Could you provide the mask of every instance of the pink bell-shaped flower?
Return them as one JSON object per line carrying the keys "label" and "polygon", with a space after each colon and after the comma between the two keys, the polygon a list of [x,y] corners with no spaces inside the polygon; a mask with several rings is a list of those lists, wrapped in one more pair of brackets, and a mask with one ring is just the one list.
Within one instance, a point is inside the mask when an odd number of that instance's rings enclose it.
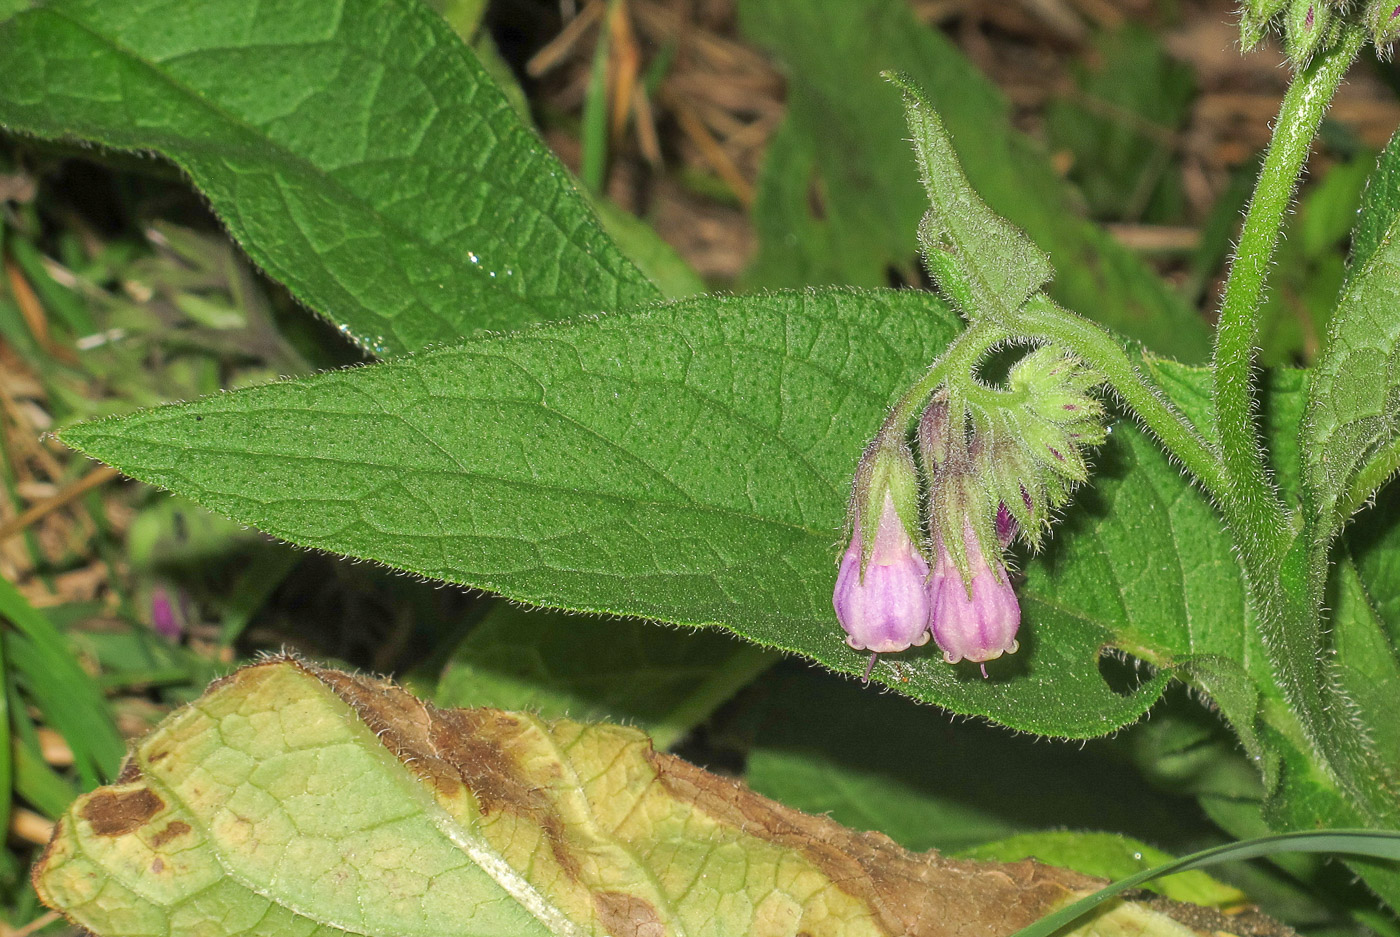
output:
{"label": "pink bell-shaped flower", "polygon": [[1016,651],[1019,647],[1016,638],[1021,616],[1019,604],[1003,564],[997,559],[990,565],[985,558],[970,523],[964,530],[964,539],[972,578],[969,589],[945,545],[940,540],[929,585],[932,635],[950,664],[966,659],[981,664]]}
{"label": "pink bell-shaped flower", "polygon": [[929,639],[929,594],[926,587],[928,565],[906,530],[897,513],[893,497],[887,493],[871,551],[863,576],[861,570],[863,547],[860,522],[855,524],[851,542],[841,561],[833,596],[833,606],[851,648],[889,654],[925,644]]}

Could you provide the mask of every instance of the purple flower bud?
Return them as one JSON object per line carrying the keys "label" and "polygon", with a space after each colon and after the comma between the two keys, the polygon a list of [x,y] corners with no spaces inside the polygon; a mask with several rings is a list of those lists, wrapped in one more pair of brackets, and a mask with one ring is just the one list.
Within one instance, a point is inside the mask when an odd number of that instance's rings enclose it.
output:
{"label": "purple flower bud", "polygon": [[1020,622],[1020,607],[1004,566],[998,559],[990,566],[984,557],[970,523],[965,527],[964,538],[972,576],[970,593],[946,547],[940,542],[929,587],[933,636],[949,663],[966,660],[982,663],[1016,651],[1019,646],[1015,638]]}
{"label": "purple flower bud", "polygon": [[921,416],[918,428],[918,439],[920,449],[927,471],[936,471],[953,456],[952,446],[953,441],[947,393],[940,393],[932,399]]}
{"label": "purple flower bud", "polygon": [[925,644],[929,639],[929,596],[926,589],[927,563],[909,536],[895,509],[893,497],[887,494],[868,562],[862,576],[860,567],[862,552],[861,525],[857,521],[851,542],[842,559],[833,595],[833,605],[839,622],[848,635],[847,643],[856,650],[869,650],[875,653],[890,653]]}

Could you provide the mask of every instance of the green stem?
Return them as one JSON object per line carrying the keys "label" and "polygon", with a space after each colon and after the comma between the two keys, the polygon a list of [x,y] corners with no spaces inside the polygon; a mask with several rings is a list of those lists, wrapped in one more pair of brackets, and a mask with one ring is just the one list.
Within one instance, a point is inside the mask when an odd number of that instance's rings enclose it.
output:
{"label": "green stem", "polygon": [[893,407],[885,423],[885,427],[907,427],[924,405],[930,395],[953,373],[968,374],[990,348],[1010,336],[1004,329],[985,320],[979,320],[970,324],[950,344],[925,375],[913,384]]}
{"label": "green stem", "polygon": [[1254,350],[1259,335],[1261,302],[1283,219],[1295,189],[1310,146],[1333,95],[1363,42],[1364,31],[1349,26],[1334,46],[1317,54],[1309,65],[1295,76],[1283,101],[1270,146],[1247,213],[1225,288],[1217,332],[1213,369],[1215,420],[1227,484],[1221,506],[1248,563],[1266,563],[1270,547],[1278,548],[1290,529],[1284,508],[1267,477],[1255,423],[1253,385]]}
{"label": "green stem", "polygon": [[1047,339],[1073,352],[1091,366],[1103,373],[1111,387],[1174,457],[1180,460],[1218,503],[1227,490],[1228,480],[1218,454],[1183,415],[1178,412],[1136,365],[1120,342],[1101,326],[1058,306],[1042,294],[1032,298],[1017,315],[1015,326],[1027,336]]}

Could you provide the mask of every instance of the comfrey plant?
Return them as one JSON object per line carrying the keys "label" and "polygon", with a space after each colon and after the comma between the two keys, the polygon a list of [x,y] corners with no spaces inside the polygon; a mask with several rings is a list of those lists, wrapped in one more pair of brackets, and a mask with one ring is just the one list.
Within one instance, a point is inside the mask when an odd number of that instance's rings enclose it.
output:
{"label": "comfrey plant", "polygon": [[[0,125],[20,135],[158,154],[184,171],[255,263],[366,351],[367,364],[72,426],[59,432],[66,444],[274,537],[541,607],[686,626],[717,629],[948,710],[1050,738],[1104,737],[1141,719],[1175,680],[1211,702],[1240,744],[1210,749],[1211,768],[1178,781],[1228,833],[1400,826],[1400,519],[1370,511],[1359,534],[1347,528],[1400,468],[1400,142],[1386,147],[1360,206],[1348,272],[1315,368],[1261,373],[1255,366],[1262,302],[1282,223],[1329,100],[1366,41],[1389,43],[1400,5],[1253,0],[1241,12],[1246,41],[1280,29],[1294,69],[1225,282],[1210,366],[1185,365],[1150,350],[1202,329],[1198,315],[1112,241],[1060,203],[1041,201],[1018,228],[983,202],[961,167],[944,116],[965,147],[991,115],[943,59],[918,80],[894,75],[929,205],[917,236],[939,292],[831,287],[695,297],[643,258],[632,229],[616,239],[475,57],[441,19],[413,0],[291,0],[273,6],[205,0],[186,18],[162,0],[58,0],[34,6],[0,2]],[[908,9],[743,0],[749,28],[790,37],[796,9],[824,24],[852,16],[851,37]],[[759,673],[752,647],[725,648],[676,712],[712,706]],[[1057,180],[1013,145],[984,147],[967,166],[975,179]],[[571,644],[577,619],[560,616],[499,625],[531,633],[520,656]],[[592,655],[560,654],[560,673],[652,664],[622,639]],[[1400,872],[1384,863],[1355,859],[1352,868],[1391,908],[1400,907]],[[760,206],[806,204],[798,185],[776,170]],[[789,212],[782,223],[829,248],[818,219]],[[535,819],[546,814],[533,783],[505,785]],[[792,83],[792,121],[826,113]],[[833,592],[833,531],[845,531]],[[1112,665],[1127,658],[1141,666],[1125,683]],[[678,715],[647,726],[676,739]],[[829,119],[878,117],[874,103]],[[102,934],[128,925],[84,921]]]}

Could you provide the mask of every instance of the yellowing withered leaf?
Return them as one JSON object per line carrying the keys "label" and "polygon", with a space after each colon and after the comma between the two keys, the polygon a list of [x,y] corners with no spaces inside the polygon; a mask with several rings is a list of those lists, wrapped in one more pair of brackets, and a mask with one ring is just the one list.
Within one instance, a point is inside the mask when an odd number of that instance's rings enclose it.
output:
{"label": "yellowing withered leaf", "polygon": [[[548,935],[672,936],[1003,935],[1097,885],[1093,879],[1028,861],[1014,864],[976,863],[910,853],[879,834],[852,832],[827,819],[801,814],[653,748],[638,730],[483,709],[441,711],[388,683],[281,658],[245,668],[213,685],[202,699],[176,712],[136,746],[119,782],[80,798],[63,818],[33,876],[42,899],[100,937],[344,937],[448,937]],[[1127,903],[1096,919],[1086,934],[1180,937],[1224,931],[1254,937],[1261,927],[1184,906]]]}

